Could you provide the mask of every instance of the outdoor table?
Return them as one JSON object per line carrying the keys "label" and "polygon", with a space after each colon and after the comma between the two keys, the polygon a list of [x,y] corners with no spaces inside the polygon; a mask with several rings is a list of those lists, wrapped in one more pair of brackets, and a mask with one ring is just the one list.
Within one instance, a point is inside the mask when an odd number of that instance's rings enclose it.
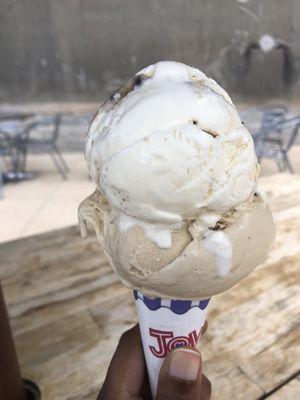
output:
{"label": "outdoor table", "polygon": [[[87,240],[81,239],[77,226],[6,243],[0,244],[0,274],[23,376],[36,382],[42,390],[42,400],[95,400],[121,333],[132,326],[136,321],[132,292],[123,286],[113,272],[93,234]],[[204,370],[212,382],[214,400],[300,399],[299,363],[300,355],[299,349],[300,333],[299,325],[300,281],[299,267],[300,259],[300,177],[295,175],[279,174],[262,178],[260,182],[267,194],[277,226],[276,240],[265,263],[243,281],[232,289],[212,299],[208,315],[208,329],[199,344],[204,360]]]}
{"label": "outdoor table", "polygon": [[0,131],[8,133],[11,139],[12,143],[13,151],[12,170],[7,172],[3,172],[4,178],[3,177],[4,182],[17,182],[34,178],[33,177],[33,174],[24,172],[20,170],[20,155],[18,151],[18,142],[23,132],[23,125],[24,121],[35,116],[31,113],[8,113],[0,114]]}
{"label": "outdoor table", "polygon": [[31,113],[21,112],[14,112],[8,113],[10,112],[3,112],[5,113],[0,112],[0,123],[1,121],[14,120],[24,120],[32,117],[36,114]]}
{"label": "outdoor table", "polygon": [[23,122],[27,119],[34,117],[34,114],[30,113],[14,113],[8,114],[10,113],[1,114],[0,112],[0,130],[9,133],[13,138],[16,137],[22,133],[23,129]]}

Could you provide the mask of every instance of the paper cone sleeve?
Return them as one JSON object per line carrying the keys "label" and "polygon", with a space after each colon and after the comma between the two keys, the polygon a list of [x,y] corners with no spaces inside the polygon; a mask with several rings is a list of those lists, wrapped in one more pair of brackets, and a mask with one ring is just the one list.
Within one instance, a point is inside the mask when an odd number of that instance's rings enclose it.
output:
{"label": "paper cone sleeve", "polygon": [[153,399],[155,399],[160,368],[167,354],[172,350],[180,346],[196,347],[201,334],[201,330],[205,322],[206,315],[209,299],[196,301],[172,300],[166,300],[158,298],[150,298],[137,291],[134,291],[137,312],[140,329],[150,385]]}

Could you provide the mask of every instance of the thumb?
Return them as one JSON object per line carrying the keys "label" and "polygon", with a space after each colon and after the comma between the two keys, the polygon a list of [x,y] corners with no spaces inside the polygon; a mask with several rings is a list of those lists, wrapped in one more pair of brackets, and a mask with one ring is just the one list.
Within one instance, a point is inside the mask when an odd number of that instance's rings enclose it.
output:
{"label": "thumb", "polygon": [[193,348],[186,348],[180,347],[168,354],[161,368],[159,376],[156,400],[179,400],[183,399],[188,400],[197,400],[201,399],[202,364],[202,359],[198,350]]}

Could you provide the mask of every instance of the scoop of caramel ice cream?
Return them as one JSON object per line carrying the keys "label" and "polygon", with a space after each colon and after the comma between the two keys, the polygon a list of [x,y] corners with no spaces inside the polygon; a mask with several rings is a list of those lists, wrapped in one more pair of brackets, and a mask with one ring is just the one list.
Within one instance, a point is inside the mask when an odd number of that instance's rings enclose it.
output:
{"label": "scoop of caramel ice cream", "polygon": [[120,228],[120,217],[97,190],[94,194],[81,203],[79,216],[85,237],[85,223],[87,222],[94,226],[99,241],[103,247],[113,268],[125,285],[139,290],[146,295],[165,298],[193,300],[204,299],[228,289],[238,283],[265,259],[268,250],[274,238],[274,225],[270,210],[263,199],[259,194],[255,194],[252,199],[225,213],[217,223],[206,230],[201,229],[196,221],[191,221],[179,229],[172,229],[172,246],[168,248],[158,247],[149,237],[145,235],[143,227],[135,224],[125,229]]}
{"label": "scoop of caramel ice cream", "polygon": [[196,69],[174,62],[160,62],[141,71],[102,105],[89,130],[86,149],[86,157],[91,175],[97,186],[96,192],[81,203],[79,210],[79,219],[83,236],[87,235],[87,224],[94,226],[98,239],[103,247],[113,268],[124,284],[151,296],[176,299],[202,299],[227,290],[249,274],[265,257],[274,237],[274,226],[271,213],[257,185],[259,169],[251,136],[242,123],[228,94],[215,82]]}

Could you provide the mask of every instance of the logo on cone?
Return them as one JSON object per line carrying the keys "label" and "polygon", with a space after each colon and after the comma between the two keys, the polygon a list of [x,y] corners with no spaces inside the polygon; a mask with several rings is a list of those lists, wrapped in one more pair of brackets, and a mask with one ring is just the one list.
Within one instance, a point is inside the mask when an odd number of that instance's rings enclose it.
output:
{"label": "logo on cone", "polygon": [[153,346],[149,346],[151,352],[154,356],[159,358],[163,358],[172,350],[178,347],[196,347],[197,343],[199,339],[201,330],[200,329],[198,335],[195,329],[186,336],[180,336],[174,337],[174,333],[171,331],[165,331],[149,328],[149,332],[150,336],[155,338],[157,341],[157,347]]}

